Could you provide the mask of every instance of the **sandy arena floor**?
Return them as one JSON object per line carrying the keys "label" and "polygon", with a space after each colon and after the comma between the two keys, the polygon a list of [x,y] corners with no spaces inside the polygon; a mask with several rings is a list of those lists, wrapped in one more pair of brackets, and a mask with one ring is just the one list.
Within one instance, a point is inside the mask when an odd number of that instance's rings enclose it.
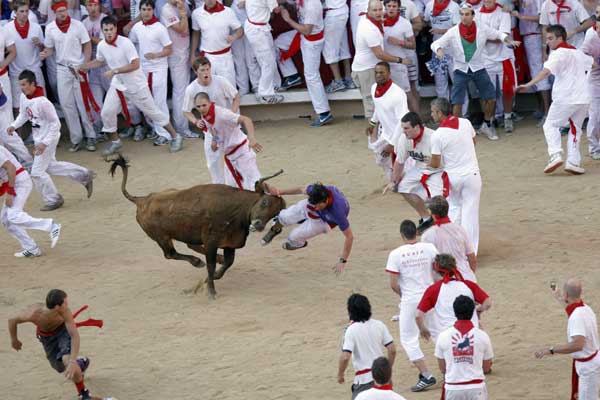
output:
{"label": "sandy arena floor", "polygon": [[[307,184],[316,180],[337,185],[349,198],[355,243],[345,275],[337,279],[331,271],[342,247],[343,237],[338,231],[312,241],[306,250],[287,253],[279,247],[280,237],[269,248],[259,246],[259,234],[250,234],[247,247],[238,252],[234,266],[217,285],[218,299],[209,303],[205,294],[191,295],[182,293],[207,274],[182,261],[165,261],[158,246],[145,235],[135,221],[135,207],[120,194],[121,173],[111,180],[99,153],[68,153],[64,143],[57,157],[87,165],[98,173],[93,197],[88,201],[81,186],[56,178],[66,206],[50,214],[64,225],[59,245],[51,250],[46,234],[33,232],[44,253],[43,258],[18,260],[12,256],[19,245],[0,229],[0,320],[4,320],[30,303],[43,301],[48,290],[57,286],[68,292],[71,308],[90,304],[88,316],[105,319],[104,329],[81,328],[82,352],[93,360],[85,381],[94,395],[115,396],[120,400],[197,399],[348,399],[353,372],[349,369],[344,386],[335,382],[343,329],[347,321],[345,301],[353,291],[369,296],[375,318],[385,321],[399,346],[394,372],[394,388],[408,399],[439,399],[440,389],[412,395],[409,389],[418,376],[400,348],[397,325],[389,320],[397,311],[398,300],[389,288],[384,268],[389,251],[401,244],[398,231],[400,221],[417,217],[399,195],[379,195],[385,179],[368,151],[361,121],[341,120],[323,129],[309,129],[301,119],[284,122],[257,124],[257,137],[266,150],[258,157],[260,171],[266,175],[284,167],[286,173],[272,182],[281,187]],[[582,139],[586,175],[575,177],[559,172],[547,177],[541,172],[548,158],[542,133],[529,118],[509,138],[500,131],[501,140],[494,143],[480,138],[477,148],[484,183],[481,208],[480,283],[490,294],[495,304],[483,317],[496,353],[493,373],[487,379],[491,399],[565,399],[570,391],[570,359],[564,355],[538,361],[532,356],[535,345],[560,343],[566,340],[566,314],[548,293],[548,281],[576,275],[585,280],[584,299],[600,313],[598,262],[600,243],[597,226],[600,164],[588,158],[586,140]],[[11,349],[7,330],[0,346],[0,397],[7,400],[76,399],[74,387],[49,367],[31,324],[19,330],[24,349],[18,353]],[[127,141],[125,153],[131,164],[128,190],[136,196],[169,188],[184,188],[209,181],[201,141],[186,141],[184,151],[172,156],[167,149]],[[27,208],[32,215],[42,217],[40,196],[33,192]],[[431,369],[440,377],[430,343],[423,346]],[[288,196],[288,203],[302,199]]]}

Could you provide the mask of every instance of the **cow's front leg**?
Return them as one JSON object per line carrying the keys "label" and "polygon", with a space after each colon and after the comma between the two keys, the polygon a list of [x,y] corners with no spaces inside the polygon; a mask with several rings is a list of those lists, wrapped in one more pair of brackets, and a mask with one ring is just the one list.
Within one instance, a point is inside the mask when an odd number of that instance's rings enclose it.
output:
{"label": "cow's front leg", "polygon": [[[205,245],[206,253],[206,260],[208,276],[206,280],[208,288],[208,296],[209,300],[214,300],[216,296],[216,292],[214,284],[216,264],[217,253],[218,247],[211,245]],[[200,280],[197,289],[202,286],[203,280]]]}
{"label": "cow's front leg", "polygon": [[[188,248],[200,253],[206,255],[206,250],[204,245],[200,244],[187,244]],[[217,254],[216,258],[216,262],[219,264],[224,264],[224,260],[222,255],[218,254]]]}
{"label": "cow's front leg", "polygon": [[221,279],[226,271],[230,268],[234,261],[235,257],[235,249],[231,248],[224,248],[224,252],[223,257],[224,257],[224,261],[223,265],[219,268],[215,275],[214,279],[217,280]]}

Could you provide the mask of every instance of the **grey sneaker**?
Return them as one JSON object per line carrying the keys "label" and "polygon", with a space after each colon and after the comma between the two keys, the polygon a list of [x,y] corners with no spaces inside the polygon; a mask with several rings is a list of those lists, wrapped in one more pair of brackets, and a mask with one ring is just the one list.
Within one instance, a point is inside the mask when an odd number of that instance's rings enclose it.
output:
{"label": "grey sneaker", "polygon": [[484,135],[490,140],[495,141],[499,139],[494,127],[493,126],[489,126],[484,122],[481,126],[479,132]]}
{"label": "grey sneaker", "polygon": [[539,120],[536,124],[536,127],[541,128],[542,128],[545,123],[546,119],[546,115],[544,114]]}
{"label": "grey sneaker", "polygon": [[280,234],[282,231],[283,226],[277,221],[279,220],[275,220],[275,223],[270,229],[263,237],[261,240],[261,245],[264,246],[270,244],[274,237]]}
{"label": "grey sneaker", "polygon": [[64,202],[63,196],[59,195],[59,199],[54,203],[52,204],[48,204],[41,208],[40,211],[51,211],[59,208],[63,206]]}
{"label": "grey sneaker", "polygon": [[346,85],[345,85],[343,80],[333,80],[326,88],[326,93],[334,93],[340,91],[346,90]]}
{"label": "grey sneaker", "polygon": [[109,156],[116,153],[117,151],[121,149],[123,145],[121,140],[120,140],[116,142],[115,141],[111,141],[107,147],[103,150],[102,155],[105,156]]}
{"label": "grey sneaker", "polygon": [[137,142],[144,140],[145,136],[144,130],[143,129],[141,125],[139,125],[135,127],[134,132],[133,139],[136,143]]}
{"label": "grey sneaker", "polygon": [[53,223],[50,234],[51,244],[51,248],[55,247],[59,239],[61,231],[61,224],[55,223]]}
{"label": "grey sneaker", "polygon": [[102,132],[100,133],[98,133],[96,138],[96,142],[99,143],[105,142],[109,140],[106,134]]}
{"label": "grey sneaker", "polygon": [[88,138],[86,142],[86,150],[92,152],[96,151],[96,145],[95,147],[96,140],[92,138]]}
{"label": "grey sneaker", "polygon": [[352,78],[344,78],[344,80],[343,81],[346,89],[356,89],[358,88],[354,82]]}
{"label": "grey sneaker", "polygon": [[71,152],[76,152],[80,150],[81,146],[81,141],[80,143],[74,144],[68,149],[70,153]]}
{"label": "grey sneaker", "polygon": [[511,119],[505,118],[504,123],[504,129],[506,133],[510,133],[514,131],[514,129],[513,120]]}
{"label": "grey sneaker", "polygon": [[590,154],[590,157],[594,160],[600,160],[600,151],[596,152],[594,152]]}
{"label": "grey sneaker", "polygon": [[39,248],[34,248],[36,249],[28,250],[23,250],[14,254],[15,257],[20,258],[40,257],[42,254]]}
{"label": "grey sneaker", "polygon": [[278,104],[283,102],[284,100],[284,96],[282,95],[274,94],[276,95],[262,96],[259,97],[259,101],[263,104]]}
{"label": "grey sneaker", "polygon": [[154,140],[153,144],[156,146],[163,146],[169,144],[170,140],[162,136],[159,136]]}
{"label": "grey sneaker", "polygon": [[419,374],[419,379],[417,383],[413,386],[411,387],[411,391],[414,392],[418,392],[426,390],[436,384],[436,379],[432,375],[429,379],[425,378],[422,374]]}
{"label": "grey sneaker", "polygon": [[183,137],[179,134],[177,134],[175,138],[170,141],[170,152],[173,153],[180,151],[182,149]]}
{"label": "grey sneaker", "polygon": [[512,118],[513,122],[517,122],[517,123],[525,119],[525,117],[523,115],[519,114],[518,113],[513,111],[511,114],[511,120]]}
{"label": "grey sneaker", "polygon": [[122,138],[128,138],[133,136],[135,131],[135,127],[133,126],[128,126],[125,131],[121,133],[119,133],[119,137]]}
{"label": "grey sneaker", "polygon": [[190,131],[185,131],[182,135],[184,139],[195,139],[200,138],[200,135],[201,134]]}

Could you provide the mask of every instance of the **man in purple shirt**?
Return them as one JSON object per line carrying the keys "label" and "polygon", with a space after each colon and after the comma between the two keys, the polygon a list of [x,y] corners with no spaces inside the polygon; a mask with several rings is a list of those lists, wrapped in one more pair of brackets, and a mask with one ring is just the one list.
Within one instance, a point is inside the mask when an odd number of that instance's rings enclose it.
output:
{"label": "man in purple shirt", "polygon": [[340,274],[345,268],[353,243],[353,234],[347,217],[350,209],[349,204],[342,192],[334,186],[326,186],[320,183],[316,183],[309,186],[280,190],[272,186],[268,186],[268,192],[278,196],[296,194],[306,194],[308,198],[297,203],[292,206],[281,211],[274,220],[274,224],[269,231],[262,239],[261,243],[265,245],[269,244],[275,236],[281,233],[283,226],[295,224],[300,224],[290,232],[287,239],[283,244],[283,248],[287,250],[295,250],[308,246],[307,239],[311,238],[323,233],[327,233],[338,225],[345,237],[343,250],[339,260],[333,268],[336,274]]}

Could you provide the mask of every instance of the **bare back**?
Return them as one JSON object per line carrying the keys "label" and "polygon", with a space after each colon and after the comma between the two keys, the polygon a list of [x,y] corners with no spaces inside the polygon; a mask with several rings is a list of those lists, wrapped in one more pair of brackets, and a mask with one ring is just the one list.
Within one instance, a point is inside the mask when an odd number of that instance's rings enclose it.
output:
{"label": "bare back", "polygon": [[32,322],[41,332],[52,332],[65,323],[65,319],[61,312],[47,309],[43,303],[37,303],[22,312],[24,313],[20,317],[23,322]]}

